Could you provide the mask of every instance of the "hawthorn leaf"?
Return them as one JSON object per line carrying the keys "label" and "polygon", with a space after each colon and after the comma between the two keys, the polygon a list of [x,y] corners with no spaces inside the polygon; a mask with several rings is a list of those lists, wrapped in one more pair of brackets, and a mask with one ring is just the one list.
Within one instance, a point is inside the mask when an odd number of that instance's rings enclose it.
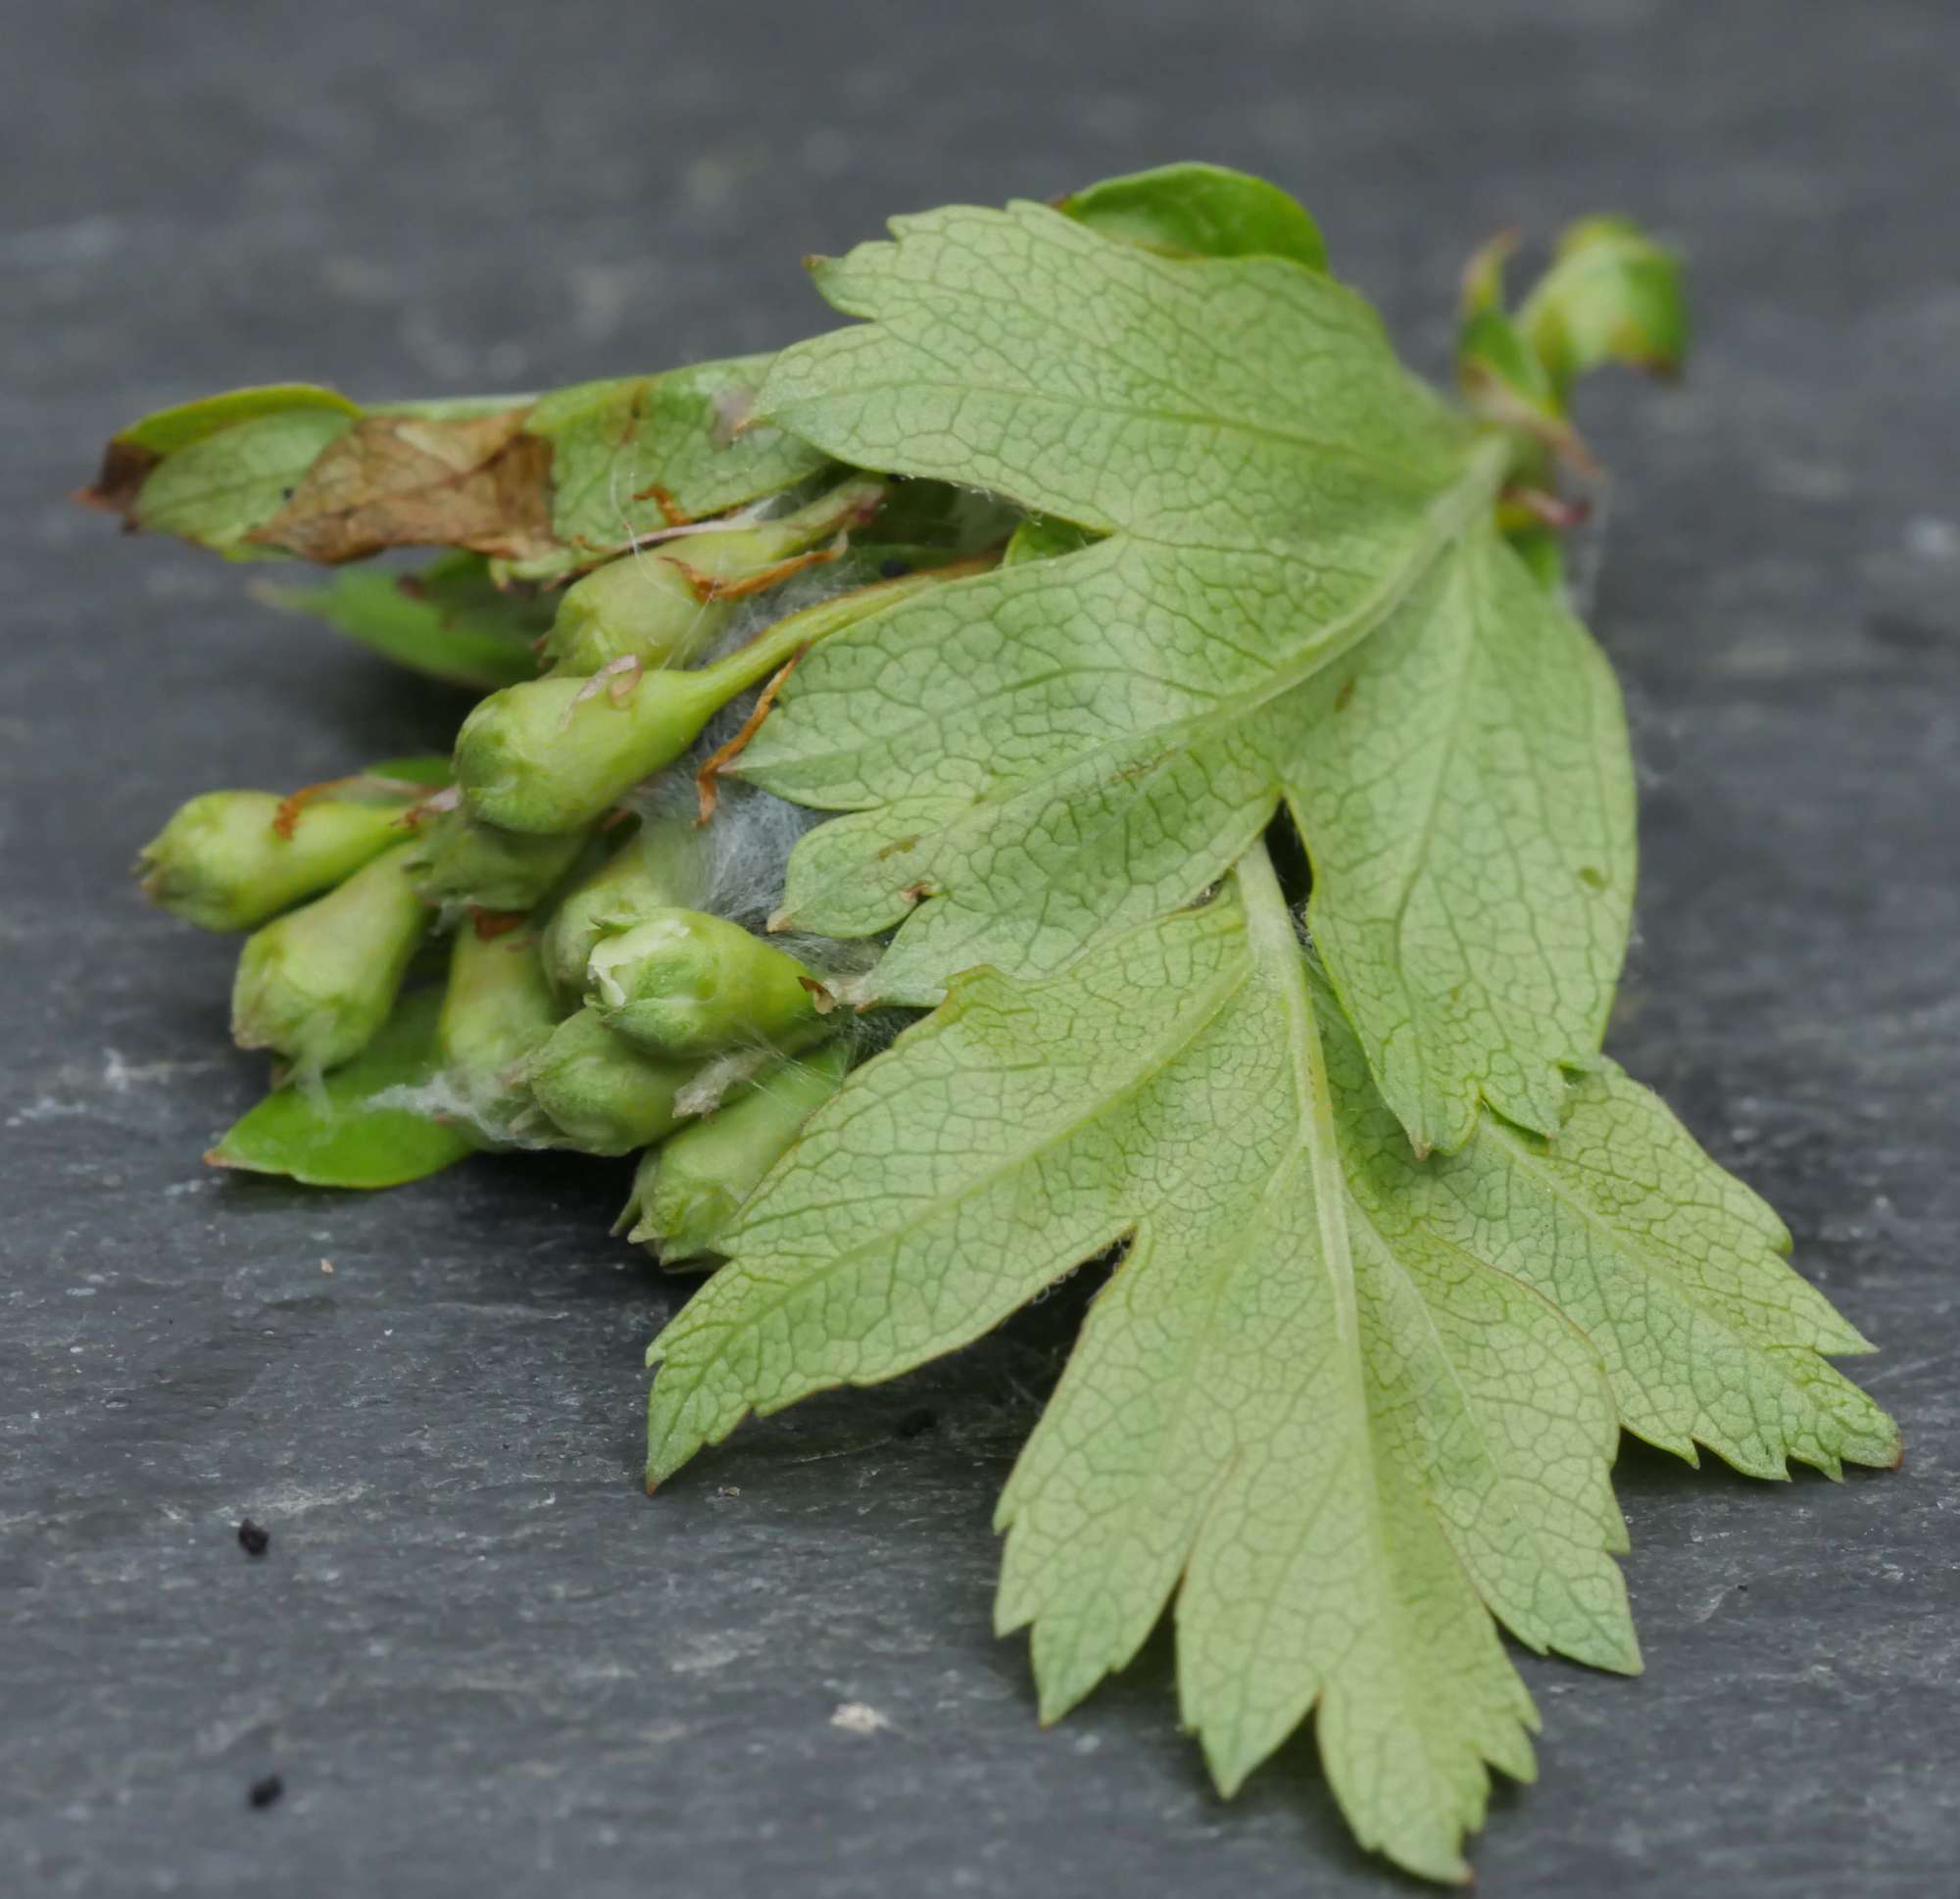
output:
{"label": "hawthorn leaf", "polygon": [[274,1090],[235,1124],[205,1158],[214,1166],[282,1176],[310,1185],[372,1191],[405,1184],[431,1175],[477,1150],[467,1128],[385,1101],[392,1092],[416,1088],[432,1080],[440,1063],[436,1035],[441,992],[427,989],[405,997],[377,1037],[354,1058],[309,1087],[290,1082]]}
{"label": "hawthorn leaf", "polygon": [[484,556],[452,552],[412,574],[355,566],[315,587],[265,583],[254,590],[256,597],[284,609],[314,616],[406,668],[442,681],[488,691],[535,677],[539,668],[535,643],[551,626],[555,603],[549,598],[495,587]]}
{"label": "hawthorn leaf", "polygon": [[1178,163],[1103,180],[1059,199],[1055,208],[1099,232],[1172,254],[1285,257],[1317,271],[1327,268],[1324,241],[1315,220],[1290,194],[1268,181],[1225,168],[1200,163]]}
{"label": "hawthorn leaf", "polygon": [[722,1240],[734,1258],[654,1341],[649,1481],[659,1483],[740,1421],[831,1386],[881,1382],[971,1341],[1085,1259],[1126,1246],[1003,1498],[1002,1631],[1029,1625],[1045,1718],[1056,1717],[1133,1656],[1175,1595],[1182,1711],[1228,1793],[1313,1710],[1327,1775],[1358,1836],[1417,1873],[1459,1877],[1461,1836],[1482,1822],[1491,1766],[1529,1778],[1534,1712],[1496,1638],[1493,1615],[1529,1646],[1626,1671],[1640,1666],[1615,1555],[1627,1546],[1608,1482],[1617,1421],[1690,1457],[1696,1440],[1764,1476],[1793,1456],[1829,1469],[1896,1456],[1890,1422],[1819,1355],[1864,1344],[1784,1262],[1774,1216],[1704,1159],[1655,1097],[1605,1066],[1580,1082],[1556,1150],[1489,1117],[1460,1154],[1415,1158],[1255,849],[1219,900],[1117,935],[1056,978],[1019,984],[986,968],[957,977],[936,1014],[851,1077]]}
{"label": "hawthorn leaf", "polygon": [[495,557],[518,579],[553,581],[603,560],[651,530],[726,511],[793,486],[824,465],[809,446],[751,420],[750,410],[769,359],[758,356],[567,388],[537,398],[473,398],[363,407],[330,390],[303,384],[235,391],[146,417],[116,436],[85,501],[120,514],[127,525],[176,534],[238,559],[285,556],[337,564],[397,546],[442,545]]}
{"label": "hawthorn leaf", "polygon": [[849,815],[811,831],[793,859],[780,925],[838,936],[900,929],[862,998],[930,1005],[956,972],[982,962],[1029,977],[1058,971],[1100,935],[1193,901],[1259,835],[1282,799],[1298,817],[1315,872],[1310,924],[1383,1090],[1419,1152],[1468,1142],[1481,1099],[1540,1135],[1557,1130],[1566,1068],[1596,1050],[1625,949],[1634,875],[1634,790],[1623,715],[1611,671],[1584,629],[1537,585],[1493,525],[1509,443],[1468,424],[1403,372],[1368,307],[1334,280],[1282,258],[1171,258],[1099,235],[1045,207],[956,208],[895,222],[895,237],[819,268],[824,294],[862,322],[779,356],[760,398],[767,418],[853,463],[988,485],[1032,511],[1104,537],[1076,553],[1011,563],[894,609],[808,657],[742,760],[743,773],[795,802]]}

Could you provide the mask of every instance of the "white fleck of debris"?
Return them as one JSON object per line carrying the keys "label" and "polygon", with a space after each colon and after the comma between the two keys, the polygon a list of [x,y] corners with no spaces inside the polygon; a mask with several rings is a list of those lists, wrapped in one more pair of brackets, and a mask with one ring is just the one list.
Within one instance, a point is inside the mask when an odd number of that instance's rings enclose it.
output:
{"label": "white fleck of debris", "polygon": [[211,1059],[174,1060],[163,1059],[142,1063],[130,1063],[117,1048],[109,1047],[103,1050],[102,1084],[110,1093],[126,1094],[134,1084],[169,1084],[181,1076],[209,1071],[219,1064]]}
{"label": "white fleck of debris", "polygon": [[1934,516],[1918,516],[1909,521],[1905,530],[1905,541],[1909,552],[1916,557],[1929,560],[1949,561],[1960,556],[1960,527],[1951,521]]}
{"label": "white fleck of debris", "polygon": [[331,1260],[323,1257],[319,1261],[319,1269],[323,1274],[330,1275],[334,1273],[335,1269]]}
{"label": "white fleck of debris", "polygon": [[8,1118],[6,1126],[13,1127],[31,1122],[84,1115],[87,1111],[85,1104],[59,1100],[52,1096],[43,1096]]}
{"label": "white fleck of debris", "polygon": [[838,1704],[830,1719],[830,1726],[860,1736],[869,1736],[892,1727],[890,1718],[867,1703],[852,1701]]}
{"label": "white fleck of debris", "polygon": [[1076,1737],[1074,1744],[1075,1752],[1082,1755],[1092,1754],[1100,1750],[1101,1736],[1094,1733],[1085,1733]]}
{"label": "white fleck of debris", "polygon": [[740,1486],[719,1486],[714,1494],[718,1498],[738,1498],[741,1494]]}
{"label": "white fleck of debris", "polygon": [[687,1675],[705,1674],[725,1667],[752,1651],[760,1639],[747,1631],[705,1631],[686,1637],[684,1652],[673,1657],[667,1664],[671,1672]]}

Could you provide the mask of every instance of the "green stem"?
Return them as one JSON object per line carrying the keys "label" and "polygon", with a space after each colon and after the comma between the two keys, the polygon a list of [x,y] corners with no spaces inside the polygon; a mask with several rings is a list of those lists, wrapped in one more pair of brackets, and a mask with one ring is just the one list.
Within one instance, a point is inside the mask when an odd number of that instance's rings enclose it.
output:
{"label": "green stem", "polygon": [[564,832],[593,822],[640,782],[678,759],[724,704],[766,679],[807,649],[922,591],[991,564],[968,561],[867,586],[788,615],[748,645],[714,664],[695,670],[663,670],[608,681],[553,676],[506,689],[481,703],[465,722],[456,747],[456,776],[472,816],[510,830],[530,833]]}

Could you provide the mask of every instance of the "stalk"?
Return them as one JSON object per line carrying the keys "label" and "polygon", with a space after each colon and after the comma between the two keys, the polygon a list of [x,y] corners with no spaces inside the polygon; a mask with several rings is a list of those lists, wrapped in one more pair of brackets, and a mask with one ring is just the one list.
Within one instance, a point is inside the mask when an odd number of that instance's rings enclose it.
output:
{"label": "stalk", "polygon": [[636,1172],[632,1194],[618,1224],[631,1227],[627,1236],[669,1267],[713,1251],[715,1239],[797,1139],[809,1116],[838,1091],[850,1066],[850,1052],[844,1042],[833,1042],[802,1059],[783,1062],[750,1084],[709,1117],[694,1121],[643,1155]]}
{"label": "stalk", "polygon": [[979,570],[983,563],[964,562],[865,587],[788,615],[745,647],[714,664],[694,670],[661,670],[608,682],[556,675],[511,687],[484,699],[465,722],[457,742],[456,772],[467,809],[479,819],[522,833],[557,833],[594,822],[637,784],[679,757],[722,706],[766,679],[808,647],[946,579]]}
{"label": "stalk", "polygon": [[609,1029],[651,1053],[674,1059],[700,1059],[745,1042],[757,1041],[786,1049],[808,1042],[821,1032],[823,1014],[834,1005],[821,980],[791,956],[724,919],[700,911],[671,909],[596,943],[588,960],[589,1005]]}
{"label": "stalk", "polygon": [[331,893],[260,928],[243,948],[232,992],[232,1032],[239,1047],[272,1048],[305,1073],[317,1074],[357,1054],[383,1025],[431,916],[415,890],[410,867],[411,845],[398,845],[364,866]]}

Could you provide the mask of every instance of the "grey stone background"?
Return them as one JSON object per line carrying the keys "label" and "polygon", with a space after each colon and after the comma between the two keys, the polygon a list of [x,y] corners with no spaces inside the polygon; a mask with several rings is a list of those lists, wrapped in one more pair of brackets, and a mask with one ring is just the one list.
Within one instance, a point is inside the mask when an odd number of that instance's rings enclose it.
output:
{"label": "grey stone background", "polygon": [[[604,1233],[622,1182],[598,1164],[486,1160],[376,1200],[212,1179],[197,1158],[260,1082],[222,1040],[229,950],[141,909],[122,877],[134,848],[179,799],[217,782],[291,784],[446,736],[459,706],[246,599],[242,575],[172,545],[126,542],[63,501],[111,428],[148,408],[234,382],[316,376],[370,396],[535,386],[782,342],[826,320],[796,266],[909,207],[1050,191],[1169,156],[1208,156],[1274,174],[1317,209],[1342,271],[1381,301],[1416,360],[1440,366],[1457,261],[1489,229],[1620,207],[1657,224],[1692,258],[1700,347],[1682,388],[1601,384],[1586,420],[1620,474],[1595,619],[1628,683],[1646,778],[1641,936],[1614,1046],[1791,1219],[1803,1267],[1887,1350],[1863,1370],[1904,1422],[1904,1471],[1769,1487],[1627,1447],[1620,1471],[1648,1676],[1631,1683],[1526,1659],[1546,1722],[1539,1785],[1501,1794],[1477,1858],[1491,1893],[1934,1896],[1960,1886],[1955,1341],[1960,924],[1960,489],[1956,489],[1960,21],[1949,4],[1535,0],[1317,6],[1162,0],[1049,5],[149,4],[5,0],[0,20],[0,563],[5,1237],[0,1317],[0,1891],[91,1894],[1352,1894],[1411,1889],[1349,1846],[1301,1744],[1224,1808],[1175,1730],[1162,1648],[1053,1733],[1036,1730],[1022,1646],[990,1639],[991,1502],[1063,1352],[1080,1302],[1063,1295],[953,1363],[749,1429],[650,1503],[637,1486],[643,1342],[677,1295]],[[257,1563],[232,1538],[246,1511],[273,1534]],[[246,1786],[276,1770],[285,1798],[253,1812]]]}

